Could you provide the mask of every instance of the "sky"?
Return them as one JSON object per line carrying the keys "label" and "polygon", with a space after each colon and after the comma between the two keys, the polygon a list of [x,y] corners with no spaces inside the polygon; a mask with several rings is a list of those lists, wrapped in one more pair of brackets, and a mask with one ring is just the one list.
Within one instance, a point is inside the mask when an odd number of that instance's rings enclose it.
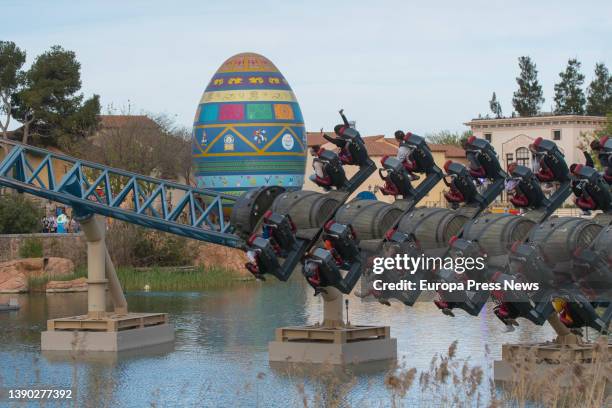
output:
{"label": "sky", "polygon": [[258,0],[200,1],[22,1],[3,0],[0,39],[13,41],[27,52],[27,66],[38,55],[56,44],[75,52],[80,63],[84,95],[100,94],[104,112],[164,113],[175,118],[178,124],[191,126],[199,99],[210,78],[224,60],[239,52],[256,52],[266,56],[279,68],[291,85],[300,103],[308,130],[331,129],[339,120],[337,112],[342,107],[363,134],[391,134],[397,129],[423,134],[444,130],[463,131],[466,120],[489,113],[489,99],[495,90],[505,115],[512,113],[511,98],[516,86],[519,56],[530,55],[536,63],[545,98],[543,110],[549,111],[553,103],[554,85],[569,58],[578,57],[587,83],[592,79],[594,63],[601,61],[612,69],[612,1],[455,1],[384,1],[339,0],[277,1]]}

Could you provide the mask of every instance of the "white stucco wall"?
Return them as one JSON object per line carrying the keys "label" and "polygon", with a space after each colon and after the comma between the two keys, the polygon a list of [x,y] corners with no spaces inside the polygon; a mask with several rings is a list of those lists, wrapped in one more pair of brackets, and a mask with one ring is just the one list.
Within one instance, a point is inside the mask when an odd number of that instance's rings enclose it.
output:
{"label": "white stucco wall", "polygon": [[580,134],[591,134],[605,125],[606,117],[600,117],[568,115],[566,116],[548,116],[525,118],[511,118],[474,120],[465,124],[472,129],[475,136],[484,138],[487,133],[491,133],[491,142],[499,156],[505,170],[507,154],[512,152],[514,161],[516,161],[516,150],[521,147],[526,147],[538,137],[553,140],[553,130],[561,130],[561,139],[554,141],[565,155],[568,165],[575,163],[584,163],[584,158],[580,147],[582,139]]}

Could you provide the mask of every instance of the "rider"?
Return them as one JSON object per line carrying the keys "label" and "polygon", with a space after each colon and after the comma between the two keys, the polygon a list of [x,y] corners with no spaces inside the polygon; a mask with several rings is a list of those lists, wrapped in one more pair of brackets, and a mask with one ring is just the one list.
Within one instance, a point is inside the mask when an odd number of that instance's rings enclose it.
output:
{"label": "rider", "polygon": [[[505,182],[505,189],[509,196],[510,202],[515,206],[519,208],[525,207],[529,205],[528,198],[520,191],[519,186],[519,180],[513,177],[509,177]],[[518,165],[518,164],[514,162],[508,165],[508,172],[511,176]]]}
{"label": "rider", "polygon": [[315,145],[311,147],[311,152],[313,159],[312,165],[314,172],[314,174],[310,176],[310,180],[314,182],[318,185],[327,190],[331,188],[333,183],[332,177],[329,173],[330,170],[326,168],[329,162],[322,157],[324,153],[327,153],[325,149],[319,145]]}
{"label": "rider", "polygon": [[[609,140],[609,136],[604,136],[598,140],[594,140],[590,145],[591,149],[599,155],[600,155],[600,163],[601,161],[601,154],[604,149],[605,142]],[[604,168],[603,174],[604,178],[608,184],[612,184],[612,163],[606,163],[602,162],[601,164]],[[587,166],[589,164],[587,158]]]}
{"label": "rider", "polygon": [[[337,146],[340,150],[338,155],[340,159],[343,164],[352,164],[352,158],[348,150],[348,145],[349,141],[345,140],[340,137],[333,137],[323,132],[323,137],[329,142]],[[335,128],[335,133],[339,135],[340,130]],[[338,128],[338,126],[335,127]]]}
{"label": "rider", "polygon": [[[324,170],[324,166],[322,162],[318,160],[314,160],[316,161],[313,161],[313,168],[317,177],[321,179],[325,179],[326,176]],[[311,147],[311,153],[313,157],[318,157],[320,152],[321,146],[319,145],[315,145]]]}
{"label": "rider", "polygon": [[468,161],[469,167],[469,171],[472,176],[479,184],[483,184],[486,173],[484,169],[479,162],[477,157],[479,153],[476,151],[470,148],[470,144],[474,136],[462,138],[460,142],[462,147],[465,151],[466,157]]}
{"label": "rider", "polygon": [[416,170],[415,169],[411,156],[413,151],[404,141],[406,136],[404,132],[398,129],[394,134],[395,138],[398,142],[399,146],[396,158],[402,163],[408,172],[412,180],[418,180],[420,177],[412,172]]}
{"label": "rider", "polygon": [[397,156],[397,158],[400,162],[404,162],[407,158],[408,159],[411,153],[411,149],[405,144],[403,142],[405,137],[405,133],[401,130],[397,130],[394,134],[396,140],[398,141],[399,145]]}

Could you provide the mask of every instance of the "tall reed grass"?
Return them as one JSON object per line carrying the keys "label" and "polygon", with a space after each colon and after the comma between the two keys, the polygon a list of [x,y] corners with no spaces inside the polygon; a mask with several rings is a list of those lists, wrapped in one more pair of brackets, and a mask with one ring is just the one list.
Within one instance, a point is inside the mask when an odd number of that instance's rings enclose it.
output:
{"label": "tall reed grass", "polygon": [[[237,272],[219,268],[203,268],[183,269],[161,268],[139,269],[128,267],[123,267],[116,270],[124,291],[141,291],[146,289],[153,291],[195,291],[222,288],[238,284],[244,280]],[[46,284],[51,280],[62,281],[67,281],[87,276],[87,269],[79,268],[72,274],[61,276],[30,276],[29,281],[30,292],[44,292]]]}
{"label": "tall reed grass", "polygon": [[46,284],[50,281],[67,281],[76,279],[87,276],[87,271],[83,268],[77,268],[73,273],[65,275],[59,275],[51,276],[47,275],[33,276],[28,276],[28,286],[30,292],[44,292],[46,288]]}
{"label": "tall reed grass", "polygon": [[193,291],[213,289],[227,287],[238,284],[238,275],[236,272],[219,268],[206,268],[201,267],[193,269],[179,270],[153,268],[146,270],[142,270],[131,268],[118,268],[117,273],[120,281],[125,291],[140,291],[145,289],[145,287],[152,291]]}
{"label": "tall reed grass", "polygon": [[[454,408],[472,407],[495,408],[595,408],[612,407],[612,356],[609,355],[606,335],[595,341],[592,361],[587,364],[566,361],[550,366],[548,370],[542,371],[541,362],[527,356],[514,366],[515,376],[512,382],[497,385],[486,373],[492,374],[492,366],[484,367],[470,364],[469,360],[457,358],[457,340],[450,345],[446,354],[433,356],[428,369],[422,371],[410,366],[404,361],[399,362],[385,374],[384,384],[388,392],[388,398],[365,398],[357,400],[351,396],[351,391],[359,379],[352,375],[339,375],[333,366],[321,366],[314,377],[290,366],[284,374],[292,378],[296,385],[298,396],[294,405],[305,408],[390,407],[431,407]],[[486,352],[488,362],[493,360],[487,346]],[[312,385],[316,376],[316,384],[307,391],[306,383]],[[298,378],[308,378],[300,382]]]}

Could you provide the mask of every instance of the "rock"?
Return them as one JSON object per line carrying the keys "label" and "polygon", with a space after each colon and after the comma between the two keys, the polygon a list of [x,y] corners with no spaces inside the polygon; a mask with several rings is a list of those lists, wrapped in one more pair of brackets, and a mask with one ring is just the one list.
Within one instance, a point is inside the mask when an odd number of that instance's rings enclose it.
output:
{"label": "rock", "polygon": [[20,293],[28,291],[28,279],[26,274],[22,272],[18,271],[6,271],[0,267],[0,293]]}
{"label": "rock", "polygon": [[53,257],[49,257],[51,258],[46,258],[46,264],[44,269],[44,273],[49,276],[64,276],[69,275],[74,273],[75,267],[73,262],[69,259]]}
{"label": "rock", "polygon": [[0,293],[17,293],[28,292],[29,288],[28,281],[30,277],[57,276],[64,276],[74,273],[74,265],[71,260],[60,258],[28,258],[26,259],[19,259],[0,263]]}
{"label": "rock", "polygon": [[46,292],[49,293],[78,292],[83,292],[87,291],[87,282],[86,278],[79,278],[74,280],[64,281],[49,281],[46,286]]}
{"label": "rock", "polygon": [[25,271],[36,273],[44,271],[44,258],[26,258],[22,259],[18,259],[13,261],[8,262],[15,262],[19,268]]}
{"label": "rock", "polygon": [[23,260],[14,260],[12,261],[0,263],[0,293],[20,293],[28,291],[28,274],[33,270],[42,270],[43,262],[40,262],[40,269],[35,269],[32,262],[20,262]]}

